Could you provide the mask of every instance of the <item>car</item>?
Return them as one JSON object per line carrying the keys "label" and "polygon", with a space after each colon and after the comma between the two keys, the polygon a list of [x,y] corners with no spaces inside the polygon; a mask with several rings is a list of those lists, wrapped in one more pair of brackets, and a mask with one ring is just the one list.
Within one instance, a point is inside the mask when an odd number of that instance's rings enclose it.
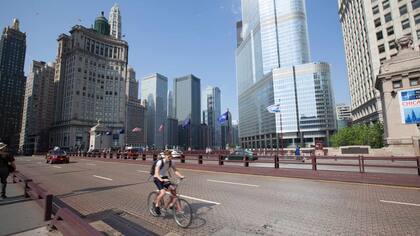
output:
{"label": "car", "polygon": [[253,161],[258,159],[251,151],[244,149],[238,149],[236,150],[227,156],[226,155],[225,160],[243,160],[245,155],[248,159],[248,160]]}
{"label": "car", "polygon": [[50,164],[61,163],[69,163],[69,158],[64,150],[59,149],[55,149],[48,152],[46,158],[46,163],[52,163]]}

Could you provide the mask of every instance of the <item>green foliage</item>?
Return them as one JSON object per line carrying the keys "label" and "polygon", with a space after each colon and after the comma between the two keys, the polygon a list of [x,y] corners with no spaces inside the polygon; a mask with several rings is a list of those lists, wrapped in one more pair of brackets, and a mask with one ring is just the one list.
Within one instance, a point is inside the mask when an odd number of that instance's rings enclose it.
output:
{"label": "green foliage", "polygon": [[332,146],[337,147],[341,146],[358,145],[368,145],[372,148],[379,148],[383,147],[383,134],[384,132],[382,123],[376,123],[369,125],[355,125],[351,127],[345,128],[341,130],[336,134],[331,137]]}

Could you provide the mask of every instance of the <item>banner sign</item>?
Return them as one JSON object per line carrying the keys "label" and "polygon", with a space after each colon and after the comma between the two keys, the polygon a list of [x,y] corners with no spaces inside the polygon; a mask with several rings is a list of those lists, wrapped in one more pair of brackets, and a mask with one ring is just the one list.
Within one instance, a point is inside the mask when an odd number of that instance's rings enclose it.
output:
{"label": "banner sign", "polygon": [[400,104],[401,116],[403,124],[415,124],[420,123],[420,89],[414,89],[410,90],[405,90],[399,91]]}

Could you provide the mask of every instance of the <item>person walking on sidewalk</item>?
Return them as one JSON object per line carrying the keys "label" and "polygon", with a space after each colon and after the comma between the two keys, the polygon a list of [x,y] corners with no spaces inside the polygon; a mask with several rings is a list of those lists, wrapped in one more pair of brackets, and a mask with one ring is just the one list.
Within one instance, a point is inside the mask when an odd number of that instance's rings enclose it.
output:
{"label": "person walking on sidewalk", "polygon": [[0,170],[1,190],[1,198],[3,199],[7,198],[6,194],[7,178],[10,172],[14,172],[16,168],[14,161],[15,161],[14,157],[7,150],[7,145],[1,142],[0,143]]}

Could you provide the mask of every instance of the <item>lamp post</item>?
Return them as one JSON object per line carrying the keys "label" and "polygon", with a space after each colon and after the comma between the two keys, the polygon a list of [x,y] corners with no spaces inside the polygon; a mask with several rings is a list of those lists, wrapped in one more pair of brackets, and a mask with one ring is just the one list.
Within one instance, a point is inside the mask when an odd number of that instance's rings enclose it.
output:
{"label": "lamp post", "polygon": [[[269,106],[266,108],[269,113],[275,113],[273,114],[279,113],[280,123],[280,131],[281,149],[281,155],[284,155],[283,148],[284,147],[283,142],[283,138],[282,121],[282,116],[280,108],[280,104],[278,103],[279,104],[274,104]],[[276,145],[277,147],[277,154],[278,152],[278,145]]]}

